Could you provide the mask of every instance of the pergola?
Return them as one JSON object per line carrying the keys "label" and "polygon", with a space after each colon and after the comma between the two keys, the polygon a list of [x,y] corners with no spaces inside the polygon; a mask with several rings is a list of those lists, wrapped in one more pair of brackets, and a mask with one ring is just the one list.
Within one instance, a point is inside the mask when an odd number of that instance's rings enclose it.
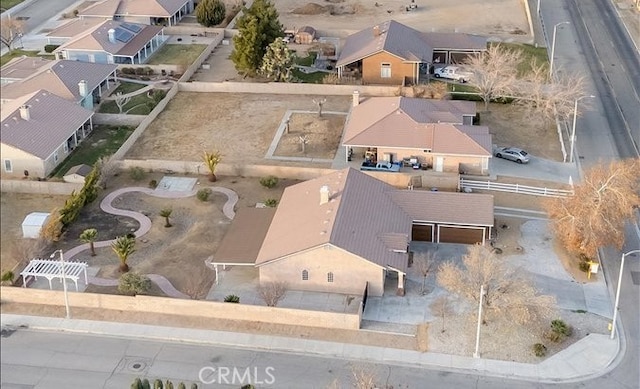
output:
{"label": "pergola", "polygon": [[87,282],[87,274],[86,270],[88,266],[87,263],[82,262],[63,262],[56,260],[33,259],[21,273],[20,273],[23,278],[23,287],[26,287],[26,277],[33,276],[37,280],[38,277],[45,277],[49,282],[50,289],[52,289],[52,279],[56,278],[62,281],[63,277],[62,265],[64,264],[64,278],[70,279],[75,283],[76,291],[78,291],[78,281],[80,274],[84,273],[85,285]]}

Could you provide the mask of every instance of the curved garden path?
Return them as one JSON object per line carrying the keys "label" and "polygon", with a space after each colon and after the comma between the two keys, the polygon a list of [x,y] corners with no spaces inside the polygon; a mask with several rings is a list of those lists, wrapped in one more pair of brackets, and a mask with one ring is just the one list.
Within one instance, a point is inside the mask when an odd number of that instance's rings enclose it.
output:
{"label": "curved garden path", "polygon": [[[106,213],[133,218],[140,224],[140,228],[133,233],[138,238],[144,235],[150,231],[152,224],[151,220],[145,215],[139,212],[115,208],[112,204],[115,199],[126,193],[135,192],[143,193],[151,196],[163,198],[185,198],[193,196],[197,193],[197,190],[187,191],[176,191],[160,190],[143,187],[126,187],[114,191],[108,194],[100,203],[100,208]],[[228,197],[223,207],[223,214],[231,220],[235,217],[234,207],[238,201],[238,197],[237,193],[230,189],[222,187],[208,187],[214,192],[222,193]],[[164,276],[155,274],[146,275],[168,296],[179,298],[190,298],[173,287],[173,285]],[[118,286],[118,280],[93,277],[88,277],[88,283],[101,286]],[[90,248],[90,244],[86,243],[75,247],[65,252],[65,258],[70,259],[82,252]],[[116,239],[94,242],[94,246],[98,248],[110,246]]]}

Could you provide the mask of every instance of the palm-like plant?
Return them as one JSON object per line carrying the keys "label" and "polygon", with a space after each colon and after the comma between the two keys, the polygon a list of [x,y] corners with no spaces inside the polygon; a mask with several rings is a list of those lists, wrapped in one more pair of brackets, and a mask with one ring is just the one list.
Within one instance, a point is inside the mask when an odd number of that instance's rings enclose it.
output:
{"label": "palm-like plant", "polygon": [[167,208],[163,208],[160,212],[160,216],[164,218],[165,218],[165,228],[172,227],[172,225],[169,220],[169,216],[170,217],[172,213],[172,209],[168,207]]}
{"label": "palm-like plant", "polygon": [[135,238],[127,236],[120,236],[115,239],[111,246],[113,250],[118,257],[120,261],[120,265],[119,269],[123,272],[128,272],[129,268],[127,264],[127,260],[130,255],[135,252]]}
{"label": "palm-like plant", "polygon": [[94,244],[97,238],[97,229],[93,228],[89,228],[91,229],[86,229],[80,234],[79,239],[84,243],[89,243],[90,248],[91,252],[91,256],[96,256],[96,254]]}
{"label": "palm-like plant", "polygon": [[205,151],[203,156],[203,160],[206,166],[210,172],[209,177],[209,182],[214,182],[218,179],[215,174],[215,170],[217,166],[222,160],[222,154],[218,151],[214,151],[210,153]]}

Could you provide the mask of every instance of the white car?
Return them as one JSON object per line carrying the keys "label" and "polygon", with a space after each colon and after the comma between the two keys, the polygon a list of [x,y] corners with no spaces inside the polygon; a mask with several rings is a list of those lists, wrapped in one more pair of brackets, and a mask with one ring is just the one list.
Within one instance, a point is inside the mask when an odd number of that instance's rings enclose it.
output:
{"label": "white car", "polygon": [[530,158],[529,154],[525,151],[521,149],[513,147],[503,147],[496,149],[494,153],[495,157],[509,160],[514,161],[520,164],[527,163],[529,162]]}
{"label": "white car", "polygon": [[447,67],[437,68],[434,71],[434,78],[443,78],[455,80],[464,83],[468,81],[472,78],[472,73],[464,71],[463,69],[457,66],[445,66]]}

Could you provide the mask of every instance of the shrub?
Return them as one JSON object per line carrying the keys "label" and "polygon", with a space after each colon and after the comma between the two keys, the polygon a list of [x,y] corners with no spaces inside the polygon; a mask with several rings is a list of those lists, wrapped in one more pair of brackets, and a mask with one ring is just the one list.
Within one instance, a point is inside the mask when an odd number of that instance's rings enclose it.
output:
{"label": "shrub", "polygon": [[535,343],[532,348],[533,348],[533,352],[535,356],[539,357],[543,357],[546,355],[547,349],[545,345],[541,343]]}
{"label": "shrub", "polygon": [[265,200],[264,205],[265,203],[265,206],[273,208],[277,206],[278,202],[276,199],[270,199],[272,198]]}
{"label": "shrub", "polygon": [[198,190],[196,195],[199,200],[203,202],[209,201],[208,200],[209,198],[212,193],[212,190],[209,188],[203,188],[199,190]]}
{"label": "shrub", "polygon": [[224,297],[224,302],[233,303],[239,303],[240,299],[240,297],[236,295],[228,295]]}
{"label": "shrub", "polygon": [[587,261],[585,261],[581,260],[578,265],[580,271],[581,271],[586,273],[590,271],[590,263]]}
{"label": "shrub", "polygon": [[138,75],[144,75],[145,73],[145,69],[141,67],[136,67],[134,70],[135,74]]}
{"label": "shrub", "polygon": [[154,382],[153,388],[156,389],[163,389],[164,387],[162,381],[160,379],[156,379]]}
{"label": "shrub", "polygon": [[120,69],[123,74],[134,74],[135,72],[134,68],[127,67],[124,67]]}
{"label": "shrub", "polygon": [[13,271],[9,270],[8,270],[4,272],[3,272],[0,278],[0,279],[2,282],[6,282],[13,283],[13,282],[15,275]]}
{"label": "shrub", "polygon": [[153,179],[151,180],[150,180],[148,185],[149,187],[150,188],[155,189],[157,186],[158,185],[157,180]]}
{"label": "shrub", "polygon": [[144,70],[145,74],[148,76],[152,75],[154,74],[154,70],[150,67],[145,67]]}
{"label": "shrub", "polygon": [[551,322],[551,325],[552,331],[562,335],[563,336],[568,337],[572,335],[572,328],[562,320],[560,319],[556,319]]}
{"label": "shrub", "polygon": [[134,272],[129,272],[122,275],[119,280],[118,291],[125,294],[135,295],[140,294],[145,294],[150,290],[151,286],[151,280],[147,277]]}
{"label": "shrub", "polygon": [[136,181],[140,181],[145,178],[146,174],[146,172],[140,167],[136,166],[129,168],[129,174],[132,179]]}
{"label": "shrub", "polygon": [[270,189],[274,187],[278,184],[278,178],[274,176],[270,175],[271,176],[264,177],[260,179],[260,184],[265,187]]}
{"label": "shrub", "polygon": [[151,389],[151,385],[148,379],[146,378],[145,377],[142,381],[142,389]]}
{"label": "shrub", "polygon": [[61,45],[48,44],[44,46],[44,51],[47,53],[51,53]]}

